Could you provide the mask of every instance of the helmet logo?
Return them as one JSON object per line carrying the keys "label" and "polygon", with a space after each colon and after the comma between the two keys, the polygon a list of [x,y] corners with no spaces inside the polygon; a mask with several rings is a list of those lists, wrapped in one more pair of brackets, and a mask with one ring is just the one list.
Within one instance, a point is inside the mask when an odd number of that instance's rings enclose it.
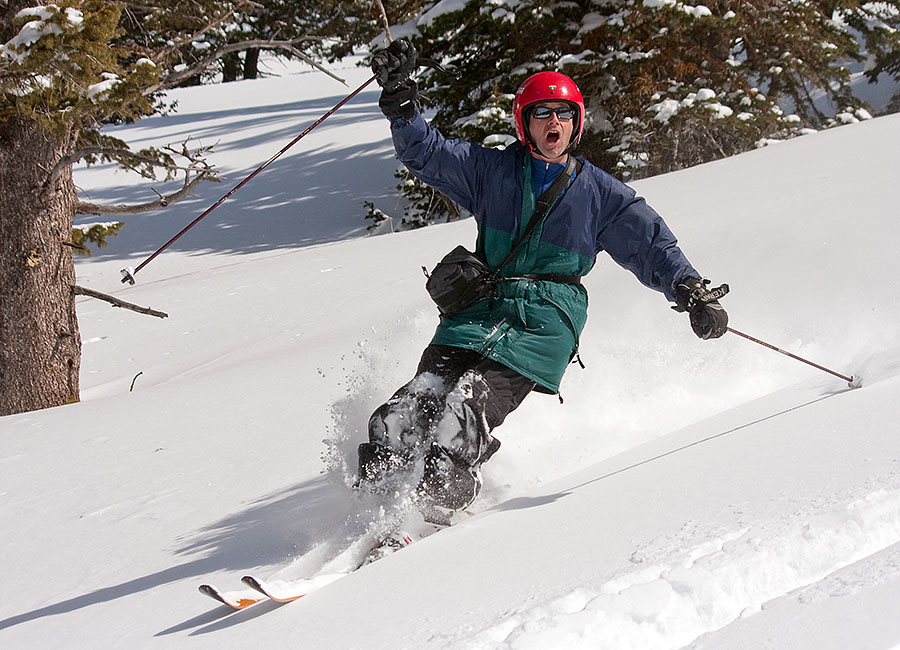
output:
{"label": "helmet logo", "polygon": [[555,94],[557,87],[557,85],[553,84],[552,84],[548,86],[550,91],[550,94]]}

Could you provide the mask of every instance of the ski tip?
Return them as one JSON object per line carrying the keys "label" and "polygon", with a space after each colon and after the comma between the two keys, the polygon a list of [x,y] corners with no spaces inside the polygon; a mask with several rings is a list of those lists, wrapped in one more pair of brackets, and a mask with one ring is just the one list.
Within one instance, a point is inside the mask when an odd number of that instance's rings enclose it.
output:
{"label": "ski tip", "polygon": [[211,585],[207,584],[202,584],[197,588],[201,593],[233,609],[238,610],[243,609],[264,600],[264,597],[256,598],[248,598],[244,597],[231,599],[224,596],[218,589]]}
{"label": "ski tip", "polygon": [[275,591],[272,590],[272,586],[264,583],[255,577],[247,574],[240,579],[246,585],[272,600],[282,603],[292,602],[305,596],[308,593],[306,589],[296,593],[289,592],[285,593],[283,589]]}

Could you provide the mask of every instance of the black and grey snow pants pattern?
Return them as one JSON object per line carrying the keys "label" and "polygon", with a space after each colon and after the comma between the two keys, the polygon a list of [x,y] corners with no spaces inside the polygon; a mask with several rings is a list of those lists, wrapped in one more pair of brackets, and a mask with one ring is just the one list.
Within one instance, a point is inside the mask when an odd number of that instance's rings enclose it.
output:
{"label": "black and grey snow pants pattern", "polygon": [[480,485],[478,469],[499,447],[499,441],[490,434],[518,406],[535,386],[534,382],[507,367],[483,357],[475,352],[455,347],[431,345],[423,353],[415,377],[372,414],[368,427],[369,442],[359,446],[360,483],[377,484],[392,474],[413,469],[422,460],[422,475],[416,495],[446,509],[456,510],[466,507],[477,495]]}

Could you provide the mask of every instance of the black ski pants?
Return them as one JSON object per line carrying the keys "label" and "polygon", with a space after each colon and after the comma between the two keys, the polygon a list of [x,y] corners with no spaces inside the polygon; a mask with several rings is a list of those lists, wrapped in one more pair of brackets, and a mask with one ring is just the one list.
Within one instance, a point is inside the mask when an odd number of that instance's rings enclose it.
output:
{"label": "black ski pants", "polygon": [[414,377],[373,413],[368,424],[369,443],[360,446],[360,481],[376,482],[394,469],[410,467],[419,459],[424,459],[424,474],[418,490],[439,505],[452,509],[464,507],[474,499],[480,486],[477,470],[499,447],[499,442],[491,434],[536,386],[534,382],[511,369],[470,350],[447,346],[430,345],[424,351]]}

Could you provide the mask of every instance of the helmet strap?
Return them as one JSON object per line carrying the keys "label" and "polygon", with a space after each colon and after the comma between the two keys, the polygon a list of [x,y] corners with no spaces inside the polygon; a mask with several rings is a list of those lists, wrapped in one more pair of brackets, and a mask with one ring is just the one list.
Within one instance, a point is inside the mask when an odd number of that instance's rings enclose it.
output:
{"label": "helmet strap", "polygon": [[547,157],[540,150],[537,146],[533,139],[529,136],[526,143],[528,147],[530,153],[536,153],[543,157]]}

